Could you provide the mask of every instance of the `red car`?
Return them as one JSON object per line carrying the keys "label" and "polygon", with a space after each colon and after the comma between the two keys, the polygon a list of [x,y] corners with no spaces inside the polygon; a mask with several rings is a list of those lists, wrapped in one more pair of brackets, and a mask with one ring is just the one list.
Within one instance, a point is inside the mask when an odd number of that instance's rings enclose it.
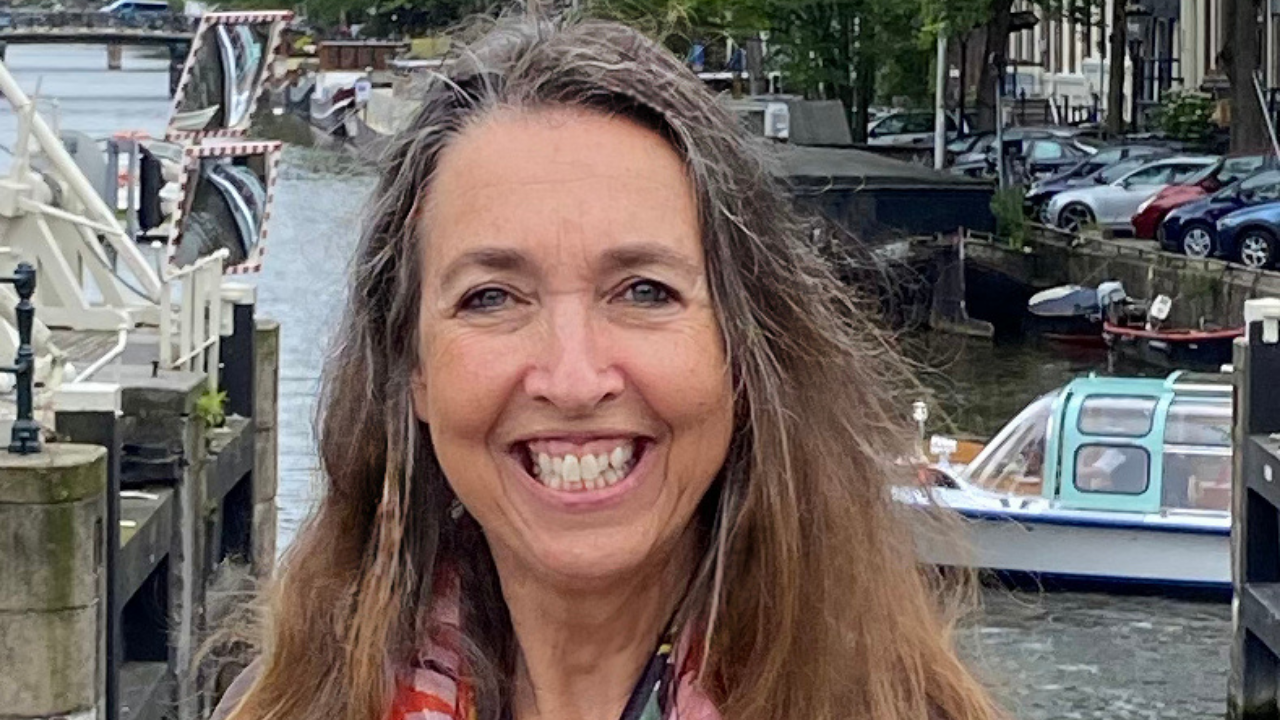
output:
{"label": "red car", "polygon": [[1140,206],[1131,220],[1136,238],[1155,239],[1157,230],[1164,219],[1173,209],[1204,196],[1258,171],[1269,161],[1269,156],[1250,155],[1225,158],[1183,184],[1167,186]]}

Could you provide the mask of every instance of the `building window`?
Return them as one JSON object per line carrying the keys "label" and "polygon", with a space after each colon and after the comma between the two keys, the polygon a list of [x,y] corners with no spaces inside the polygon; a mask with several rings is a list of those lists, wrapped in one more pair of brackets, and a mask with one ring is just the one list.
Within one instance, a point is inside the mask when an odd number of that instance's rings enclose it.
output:
{"label": "building window", "polygon": [[1079,492],[1136,495],[1144,494],[1149,486],[1149,471],[1150,457],[1144,447],[1103,444],[1081,445],[1076,452],[1074,486]]}

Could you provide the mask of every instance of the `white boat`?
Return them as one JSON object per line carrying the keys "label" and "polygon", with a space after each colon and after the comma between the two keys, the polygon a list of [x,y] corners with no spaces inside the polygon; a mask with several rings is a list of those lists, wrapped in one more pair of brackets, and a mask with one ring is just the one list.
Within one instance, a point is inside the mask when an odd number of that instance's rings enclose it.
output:
{"label": "white boat", "polygon": [[1096,584],[1120,583],[1165,588],[1228,589],[1231,583],[1230,544],[1232,394],[1225,376],[1194,377],[1177,372],[1166,379],[1083,377],[1030,403],[964,466],[942,461],[929,466],[921,486],[896,489],[900,502],[920,508],[943,506],[962,515],[966,543],[936,535],[922,522],[916,539],[922,559],[935,565],[971,567],[1024,577]]}

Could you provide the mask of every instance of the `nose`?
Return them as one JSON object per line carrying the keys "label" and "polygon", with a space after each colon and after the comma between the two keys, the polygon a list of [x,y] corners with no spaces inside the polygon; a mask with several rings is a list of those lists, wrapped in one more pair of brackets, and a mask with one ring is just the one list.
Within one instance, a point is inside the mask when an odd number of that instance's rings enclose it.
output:
{"label": "nose", "polygon": [[546,324],[534,366],[525,377],[525,390],[533,399],[550,404],[567,413],[583,415],[623,393],[625,382],[621,372],[611,361],[607,341],[598,327],[600,320],[591,316],[590,309],[572,301],[546,308]]}

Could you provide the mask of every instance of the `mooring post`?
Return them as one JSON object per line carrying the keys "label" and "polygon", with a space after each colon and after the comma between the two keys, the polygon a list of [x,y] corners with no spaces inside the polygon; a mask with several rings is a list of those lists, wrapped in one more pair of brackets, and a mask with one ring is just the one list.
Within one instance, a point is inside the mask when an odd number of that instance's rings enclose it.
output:
{"label": "mooring post", "polygon": [[105,512],[107,473],[105,448],[90,445],[52,444],[37,454],[0,453],[0,669],[0,718],[88,718],[105,716]]}
{"label": "mooring post", "polygon": [[255,323],[254,340],[254,399],[253,419],[255,431],[255,460],[252,480],[253,510],[252,552],[254,574],[265,579],[273,573],[276,556],[276,545],[279,438],[278,415],[280,343],[280,326],[278,322],[259,318]]}
{"label": "mooring post", "polygon": [[168,45],[170,59],[169,68],[169,93],[170,97],[175,96],[179,85],[186,60],[190,50],[190,42],[179,42]]}
{"label": "mooring post", "polygon": [[219,346],[221,368],[219,379],[221,387],[227,394],[226,409],[228,415],[233,414],[248,418],[254,415],[254,384],[255,372],[254,339],[255,333],[254,312],[256,301],[256,292],[254,286],[243,283],[236,283],[224,280],[221,291],[222,301],[231,305],[233,311],[223,313],[222,339]]}
{"label": "mooring post", "polygon": [[1280,677],[1280,483],[1280,398],[1275,391],[1276,378],[1280,376],[1280,298],[1263,298],[1245,302],[1246,336],[1234,346],[1235,400],[1232,519],[1232,553],[1235,600],[1234,625],[1228,693],[1228,717],[1232,720],[1276,720],[1280,715],[1277,702],[1277,681]]}

